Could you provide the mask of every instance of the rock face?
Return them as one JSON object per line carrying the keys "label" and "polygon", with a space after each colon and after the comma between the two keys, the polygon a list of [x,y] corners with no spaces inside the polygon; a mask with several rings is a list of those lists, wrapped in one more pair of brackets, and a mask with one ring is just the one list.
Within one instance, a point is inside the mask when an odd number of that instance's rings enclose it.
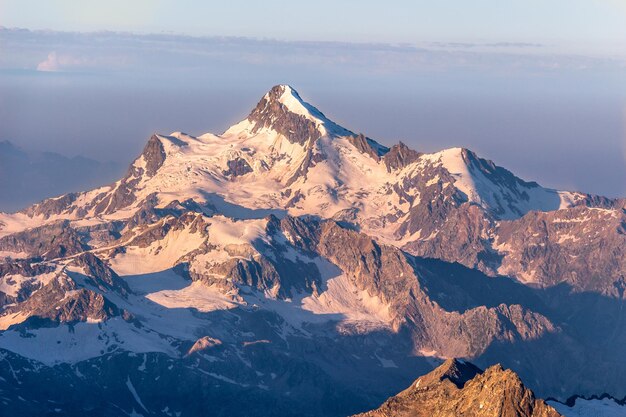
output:
{"label": "rock face", "polygon": [[253,171],[245,159],[241,158],[236,158],[227,162],[228,169],[224,171],[224,175],[232,177],[236,177],[244,175]]}
{"label": "rock face", "polygon": [[163,165],[166,155],[164,150],[163,145],[156,135],[153,135],[148,142],[145,147],[142,154],[145,162],[145,173],[150,177],[154,176],[159,168]]}
{"label": "rock face", "polygon": [[125,177],[114,185],[112,192],[107,195],[102,195],[94,200],[95,206],[95,212],[99,214],[108,214],[113,213],[130,205],[136,201],[135,189],[144,177],[150,178],[154,176],[158,170],[164,163],[166,156],[163,144],[157,136],[153,135],[149,140],[139,158],[129,169]]}
{"label": "rock face", "polygon": [[11,306],[5,309],[6,315],[21,314],[29,319],[24,323],[26,327],[38,327],[46,323],[73,323],[90,321],[95,322],[105,321],[115,316],[119,316],[122,312],[101,294],[87,289],[78,287],[74,281],[62,274],[48,284],[42,287],[25,301],[15,306]]}
{"label": "rock face", "polygon": [[499,365],[494,365],[483,372],[472,364],[450,359],[430,373],[416,380],[408,389],[389,399],[379,409],[358,415],[362,417],[458,417],[470,416],[491,417],[561,417],[559,413],[542,400],[534,398],[534,393],[525,387],[517,375],[509,370],[505,370]]}
{"label": "rock face", "polygon": [[214,348],[216,348],[222,345],[222,343],[220,340],[212,338],[208,336],[204,336],[196,341],[193,345],[188,351],[187,356],[197,352],[202,352]]}
{"label": "rock face", "polygon": [[69,221],[66,220],[31,229],[0,238],[0,250],[19,253],[26,253],[33,257],[40,257],[48,259],[53,259],[72,255],[83,252],[88,249],[88,245],[83,242],[75,229],[71,227]]}
{"label": "rock face", "polygon": [[365,154],[378,161],[381,156],[385,155],[389,152],[389,148],[384,147],[379,144],[378,143],[362,134],[354,136],[348,136],[347,139],[357,150]]}
{"label": "rock face", "polygon": [[[548,189],[523,180],[466,149],[456,148],[430,154],[417,153],[401,143],[388,148],[336,125],[284,84],[267,93],[248,117],[221,135],[154,135],[122,179],[108,186],[49,199],[16,214],[0,214],[0,356],[12,362],[0,361],[0,407],[13,415],[46,415],[52,411],[69,415],[197,415],[210,414],[249,415],[251,406],[262,415],[343,416],[373,408],[445,358],[464,357],[484,368],[498,362],[520,375],[539,396],[559,398],[604,393],[624,397],[626,368],[619,346],[626,345],[625,295],[626,215],[624,201]],[[414,394],[426,403],[440,402],[442,415],[480,415],[470,397],[490,398],[480,413],[510,413],[508,404],[518,402],[517,415],[541,415],[543,408],[510,372],[493,367],[484,373],[462,362],[452,362],[419,382],[430,389]]]}
{"label": "rock face", "polygon": [[253,124],[252,131],[254,134],[265,128],[271,128],[280,134],[284,135],[289,141],[300,144],[306,144],[314,141],[323,135],[314,121],[308,118],[303,114],[294,113],[285,105],[285,100],[300,100],[298,93],[287,86],[280,85],[272,88],[260,101],[248,117],[248,121]]}
{"label": "rock face", "polygon": [[127,283],[114,271],[99,258],[90,252],[84,252],[73,259],[73,265],[83,269],[85,275],[89,278],[91,283],[102,291],[111,290],[116,291],[122,295],[126,295],[131,291]]}
{"label": "rock face", "polygon": [[420,153],[410,148],[402,142],[400,142],[389,149],[389,152],[384,155],[383,160],[389,172],[396,170],[401,169],[407,166],[416,161],[420,157]]}

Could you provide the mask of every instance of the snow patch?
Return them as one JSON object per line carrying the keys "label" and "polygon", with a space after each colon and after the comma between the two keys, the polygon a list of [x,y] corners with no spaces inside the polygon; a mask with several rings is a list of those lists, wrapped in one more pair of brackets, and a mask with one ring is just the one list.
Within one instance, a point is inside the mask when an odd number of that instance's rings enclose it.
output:
{"label": "snow patch", "polygon": [[143,403],[136,390],[131,381],[129,375],[127,378],[126,385],[135,400],[144,410],[144,411],[149,412],[148,410]]}
{"label": "snow patch", "polygon": [[61,363],[75,363],[107,353],[122,350],[137,352],[162,352],[173,356],[177,353],[174,348],[158,334],[149,330],[137,328],[119,318],[114,318],[100,324],[76,323],[72,327],[62,324],[57,327],[36,329],[23,332],[12,330],[0,333],[0,348],[8,350],[30,359],[36,360],[50,366]]}
{"label": "snow patch", "polygon": [[126,246],[126,252],[117,254],[110,259],[112,269],[120,275],[128,275],[143,274],[160,271],[173,267],[181,257],[196,249],[204,243],[206,239],[200,232],[192,233],[189,226],[184,229],[178,230],[171,230],[161,240],[156,240],[146,247],[132,246]]}
{"label": "snow patch", "polygon": [[565,417],[626,417],[626,406],[619,404],[612,399],[608,398],[602,399],[595,399],[589,400],[578,398],[573,407],[568,407],[567,405],[554,401],[548,401],[547,403],[554,408]]}
{"label": "snow patch", "polygon": [[199,282],[194,282],[189,285],[179,290],[164,290],[147,294],[146,298],[162,306],[169,308],[192,308],[202,312],[209,312],[217,310],[222,310],[234,308],[238,305],[227,296],[219,288],[207,286]]}

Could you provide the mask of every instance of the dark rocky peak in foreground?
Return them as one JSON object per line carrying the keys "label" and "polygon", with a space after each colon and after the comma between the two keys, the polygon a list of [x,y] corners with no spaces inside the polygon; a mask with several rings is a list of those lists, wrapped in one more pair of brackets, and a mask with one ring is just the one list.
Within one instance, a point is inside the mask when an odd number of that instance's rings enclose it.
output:
{"label": "dark rocky peak in foreground", "polygon": [[409,388],[395,396],[388,399],[380,408],[358,415],[362,417],[470,417],[557,417],[562,416],[555,409],[549,406],[541,399],[536,399],[532,391],[526,388],[514,371],[504,369],[499,365],[494,365],[483,372],[472,364],[453,359],[449,359],[430,373],[417,379]]}

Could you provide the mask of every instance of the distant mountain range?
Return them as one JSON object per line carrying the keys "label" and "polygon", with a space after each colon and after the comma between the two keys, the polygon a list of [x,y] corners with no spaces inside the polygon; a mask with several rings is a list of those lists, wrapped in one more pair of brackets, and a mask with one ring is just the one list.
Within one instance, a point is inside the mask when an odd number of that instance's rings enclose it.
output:
{"label": "distant mountain range", "polygon": [[[371,410],[449,358],[465,358],[488,370],[469,379],[518,374],[511,389],[530,407],[527,416],[559,415],[518,384],[520,378],[538,395],[564,401],[574,395],[626,397],[624,349],[626,345],[626,218],[625,201],[575,192],[553,190],[525,180],[462,147],[426,154],[400,143],[389,147],[337,125],[286,84],[273,87],[244,120],[220,135],[154,134],[122,178],[107,186],[46,199],[15,214],[0,214],[0,297],[0,402],[8,413],[33,416],[56,412],[66,415],[193,416],[197,415],[262,416],[343,416]],[[450,387],[436,401],[464,396]],[[478,393],[494,402],[498,391]],[[465,369],[464,362],[447,361],[448,365]]]}
{"label": "distant mountain range", "polygon": [[73,191],[83,190],[113,181],[123,170],[119,164],[111,162],[105,163],[79,156],[70,158],[53,152],[26,151],[7,141],[1,141],[0,146],[0,211],[15,211],[47,198]]}

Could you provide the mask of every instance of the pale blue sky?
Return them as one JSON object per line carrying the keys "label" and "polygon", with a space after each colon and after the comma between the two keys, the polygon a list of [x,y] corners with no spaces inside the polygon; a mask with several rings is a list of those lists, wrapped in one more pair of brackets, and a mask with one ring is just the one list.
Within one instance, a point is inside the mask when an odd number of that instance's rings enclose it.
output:
{"label": "pale blue sky", "polygon": [[431,41],[516,42],[540,42],[571,50],[578,48],[587,51],[618,53],[626,43],[626,2],[622,0],[404,0],[397,1],[345,0],[292,1],[282,0],[248,1],[240,0],[218,1],[168,0],[112,0],[104,1],[82,0],[0,0],[0,26],[79,31],[106,30],[144,32],[171,32],[195,35],[241,36],[293,40],[323,40],[359,42],[402,42],[415,43]]}

